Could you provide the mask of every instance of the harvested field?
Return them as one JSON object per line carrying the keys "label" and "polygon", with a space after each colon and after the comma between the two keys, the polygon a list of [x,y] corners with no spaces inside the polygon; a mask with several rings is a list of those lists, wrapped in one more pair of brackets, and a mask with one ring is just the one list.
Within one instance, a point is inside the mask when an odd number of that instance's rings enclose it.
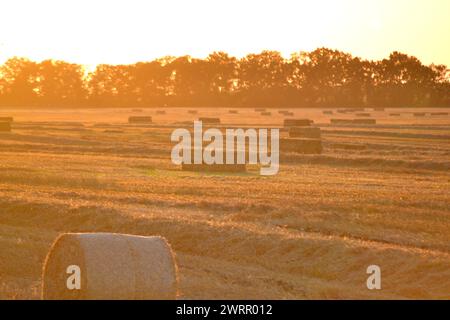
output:
{"label": "harvested field", "polygon": [[[278,176],[260,177],[258,166],[246,166],[246,172],[224,172],[186,171],[170,162],[170,133],[182,123],[191,124],[197,117],[186,108],[173,109],[155,118],[151,126],[128,125],[129,109],[3,109],[0,116],[14,116],[14,131],[0,134],[0,299],[40,299],[42,271],[46,255],[60,233],[101,232],[165,237],[172,246],[178,266],[179,285],[178,298],[183,299],[432,299],[448,299],[450,287],[450,196],[448,189],[450,178],[450,117],[445,109],[390,109],[372,114],[377,125],[354,124],[354,114],[338,114],[349,122],[335,124],[319,109],[288,109],[299,119],[311,119],[322,132],[322,154],[309,155],[283,151]],[[252,109],[239,109],[239,117],[228,113],[228,108],[197,108],[195,112],[202,116],[221,119],[220,127],[259,127],[280,128],[284,126],[284,115],[273,112],[271,117],[262,117]],[[369,291],[366,287],[366,267],[373,264],[381,266],[383,291]],[[439,116],[413,117],[416,113],[443,113]],[[142,109],[142,116],[152,114],[153,110]],[[288,132],[282,132],[282,139],[287,139]],[[402,115],[391,117],[390,112]]]}

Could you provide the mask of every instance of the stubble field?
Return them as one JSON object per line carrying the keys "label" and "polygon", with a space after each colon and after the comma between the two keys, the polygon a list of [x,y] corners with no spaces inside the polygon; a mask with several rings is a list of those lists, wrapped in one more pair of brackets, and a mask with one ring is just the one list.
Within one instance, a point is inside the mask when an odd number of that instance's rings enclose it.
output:
{"label": "stubble field", "polygon": [[[370,113],[379,123],[375,126],[331,126],[329,118],[355,118],[350,114],[323,115],[320,109],[291,110],[296,118],[311,118],[322,129],[324,153],[320,155],[289,154],[283,159],[278,176],[260,177],[258,167],[250,167],[246,174],[221,174],[185,172],[170,162],[170,134],[176,127],[192,127],[192,121],[199,116],[219,116],[224,126],[282,127],[284,116],[271,109],[272,116],[263,116],[251,109],[239,110],[239,114],[230,114],[227,109],[198,109],[198,115],[189,114],[187,109],[175,108],[160,116],[152,109],[0,110],[0,116],[14,116],[13,132],[0,134],[0,299],[40,299],[42,263],[53,241],[62,232],[114,232],[144,235],[161,235],[167,238],[175,252],[179,270],[179,299],[349,299],[450,298],[450,115],[415,117],[412,112],[449,112],[445,110],[388,109]],[[382,272],[382,291],[369,291],[366,286],[368,265],[380,265]],[[150,125],[129,125],[126,120],[131,116],[152,115],[154,123]]]}

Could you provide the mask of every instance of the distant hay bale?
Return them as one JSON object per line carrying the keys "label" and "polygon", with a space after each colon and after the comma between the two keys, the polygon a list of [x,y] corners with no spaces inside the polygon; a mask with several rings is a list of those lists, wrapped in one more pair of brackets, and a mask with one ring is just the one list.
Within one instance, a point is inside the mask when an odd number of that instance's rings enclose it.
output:
{"label": "distant hay bale", "polygon": [[255,110],[254,108],[255,112],[265,112],[266,110],[266,108],[255,108]]}
{"label": "distant hay bale", "polygon": [[[166,240],[161,237],[147,237],[108,233],[76,234],[67,233],[62,235],[56,240],[46,258],[43,273],[42,298],[46,300],[126,300],[137,299],[141,300],[160,299],[175,299],[177,290],[176,265],[172,251]],[[71,275],[67,273],[67,268],[72,265],[79,266],[81,273],[81,290],[68,290],[67,285],[67,279]]]}
{"label": "distant hay bale", "polygon": [[7,122],[11,123],[15,121],[14,120],[13,117],[0,117],[0,122]]}
{"label": "distant hay bale", "polygon": [[395,117],[401,116],[401,114],[399,113],[391,113],[388,115]]}
{"label": "distant hay bale", "polygon": [[287,127],[297,127],[310,126],[313,122],[312,120],[306,119],[285,119],[284,122],[284,126]]}
{"label": "distant hay bale", "polygon": [[373,108],[373,111],[380,112],[384,112],[385,110],[386,109],[381,107],[380,107]]}
{"label": "distant hay bale", "polygon": [[11,132],[11,122],[0,122],[0,132]]}
{"label": "distant hay bale", "polygon": [[333,113],[334,112],[330,110],[327,110],[323,111],[323,114],[326,115],[332,115]]}
{"label": "distant hay bale", "polygon": [[371,114],[369,113],[356,113],[355,116],[360,117],[371,117]]}
{"label": "distant hay bale", "polygon": [[130,123],[139,124],[147,124],[152,123],[152,117],[150,116],[132,116],[128,118],[128,122]]}
{"label": "distant hay bale", "polygon": [[330,123],[332,124],[339,125],[372,125],[376,124],[376,119],[330,119]]}
{"label": "distant hay bale", "polygon": [[426,116],[426,113],[420,113],[416,112],[418,113],[414,113],[412,114],[416,117],[422,117]]}
{"label": "distant hay bale", "polygon": [[157,110],[156,113],[158,115],[165,115],[166,113],[166,111],[164,110]]}
{"label": "distant hay bale", "polygon": [[304,154],[322,154],[322,143],[320,139],[301,139],[285,138],[280,140],[280,152],[290,152]]}
{"label": "distant hay bale", "polygon": [[193,115],[198,114],[198,111],[196,110],[188,110],[189,115],[190,114],[195,114]]}
{"label": "distant hay bale", "polygon": [[214,164],[210,165],[206,164],[182,164],[182,170],[185,171],[200,172],[223,173],[241,173],[246,172],[246,165],[244,164]]}
{"label": "distant hay bale", "polygon": [[133,112],[139,113],[144,111],[141,109],[132,109],[132,113]]}
{"label": "distant hay bale", "polygon": [[202,121],[203,124],[219,124],[221,123],[220,118],[203,117],[201,117],[197,120]]}
{"label": "distant hay bale", "polygon": [[351,124],[353,123],[351,119],[330,119],[330,123],[332,124],[341,125],[346,125]]}
{"label": "distant hay bale", "polygon": [[375,125],[376,123],[376,119],[353,119],[352,122],[353,124],[362,125]]}
{"label": "distant hay bale", "polygon": [[291,127],[289,130],[289,137],[292,138],[304,138],[321,139],[321,129],[316,127]]}
{"label": "distant hay bale", "polygon": [[292,112],[287,112],[283,114],[286,116],[294,116],[294,113]]}
{"label": "distant hay bale", "polygon": [[229,114],[238,114],[239,113],[238,110],[229,110]]}
{"label": "distant hay bale", "polygon": [[348,112],[346,109],[338,109],[337,112],[338,113],[344,114]]}
{"label": "distant hay bale", "polygon": [[104,133],[115,134],[121,134],[125,132],[122,130],[112,130],[108,129],[103,131]]}
{"label": "distant hay bale", "polygon": [[429,115],[434,116],[447,116],[450,114],[446,112],[434,112]]}
{"label": "distant hay bale", "polygon": [[261,115],[264,116],[271,116],[272,115],[271,112],[261,112]]}

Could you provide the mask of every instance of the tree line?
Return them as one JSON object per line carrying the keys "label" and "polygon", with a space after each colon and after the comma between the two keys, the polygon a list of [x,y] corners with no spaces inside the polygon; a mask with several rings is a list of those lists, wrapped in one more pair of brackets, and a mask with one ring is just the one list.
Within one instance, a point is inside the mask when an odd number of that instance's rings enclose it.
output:
{"label": "tree line", "polygon": [[365,60],[337,50],[321,48],[310,52],[295,53],[287,60],[277,51],[264,51],[258,54],[250,54],[240,59],[223,52],[214,52],[204,59],[193,58],[189,56],[175,57],[168,56],[153,61],[124,65],[98,65],[94,71],[88,73],[82,65],[54,60],[38,62],[16,57],[10,59],[0,66],[0,106],[59,107],[253,107],[362,107],[450,107],[450,70],[444,65],[424,65],[418,58],[394,51],[387,59],[376,61]]}

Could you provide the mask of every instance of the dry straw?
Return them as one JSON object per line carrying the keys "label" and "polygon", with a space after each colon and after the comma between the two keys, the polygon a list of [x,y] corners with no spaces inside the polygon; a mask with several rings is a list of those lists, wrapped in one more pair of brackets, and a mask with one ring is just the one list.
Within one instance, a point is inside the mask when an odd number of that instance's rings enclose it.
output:
{"label": "dry straw", "polygon": [[[46,259],[43,274],[42,299],[73,300],[79,299],[96,300],[121,299],[125,300],[140,299],[175,299],[177,290],[177,276],[175,260],[171,248],[165,239],[161,237],[148,237],[107,233],[77,234],[67,233],[59,236],[53,245]],[[81,290],[68,290],[67,285],[67,279],[71,276],[67,272],[67,268],[72,265],[79,265],[81,272]]]}

